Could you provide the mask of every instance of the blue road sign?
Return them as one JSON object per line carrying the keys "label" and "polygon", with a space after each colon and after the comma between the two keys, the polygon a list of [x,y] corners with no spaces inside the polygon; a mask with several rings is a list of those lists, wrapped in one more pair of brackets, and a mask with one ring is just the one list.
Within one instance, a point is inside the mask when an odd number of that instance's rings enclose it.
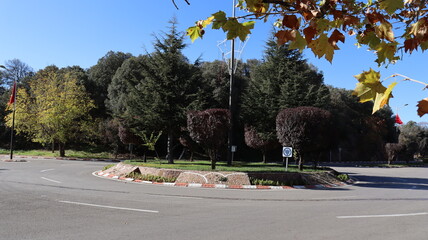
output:
{"label": "blue road sign", "polygon": [[292,147],[283,147],[282,156],[285,157],[292,157],[293,155]]}

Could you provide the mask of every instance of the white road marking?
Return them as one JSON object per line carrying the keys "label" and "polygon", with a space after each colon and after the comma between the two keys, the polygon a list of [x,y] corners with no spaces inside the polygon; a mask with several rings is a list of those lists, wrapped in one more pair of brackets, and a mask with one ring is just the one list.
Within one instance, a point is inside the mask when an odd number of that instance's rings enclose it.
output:
{"label": "white road marking", "polygon": [[43,179],[47,181],[48,181],[60,184],[62,182],[54,180],[48,178],[42,177],[41,178]]}
{"label": "white road marking", "polygon": [[337,216],[338,219],[345,219],[362,218],[377,218],[394,217],[400,217],[415,216],[428,215],[428,213],[427,212],[424,212],[420,213],[415,213],[403,214],[399,214],[381,215],[370,215],[352,216]]}
{"label": "white road marking", "polygon": [[51,171],[55,169],[46,169],[44,170],[39,171],[42,172],[40,173]]}
{"label": "white road marking", "polygon": [[119,207],[103,205],[94,204],[78,202],[66,201],[60,201],[58,202],[72,204],[78,205],[95,207],[104,208],[121,210],[134,211],[140,212],[155,213],[159,213],[159,211],[150,210],[140,209],[131,208]]}

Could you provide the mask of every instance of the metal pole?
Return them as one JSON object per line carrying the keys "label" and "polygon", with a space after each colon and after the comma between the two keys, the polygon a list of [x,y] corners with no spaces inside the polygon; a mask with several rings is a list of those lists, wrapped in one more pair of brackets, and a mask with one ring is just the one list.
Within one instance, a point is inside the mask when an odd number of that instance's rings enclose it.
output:
{"label": "metal pole", "polygon": [[[230,127],[228,137],[228,150],[227,165],[232,165],[234,154],[232,151],[233,146],[236,146],[236,139],[235,135],[236,131],[236,103],[237,105],[236,98],[236,91],[234,75],[235,63],[235,39],[231,39],[231,59],[229,63],[230,73],[230,91],[229,100],[230,122]],[[232,12],[232,17],[235,17],[235,10],[236,0],[232,0],[233,5]]]}
{"label": "metal pole", "polygon": [[16,103],[16,94],[17,86],[15,80],[13,86],[13,90],[12,94],[13,98],[13,106],[12,123],[11,133],[10,146],[10,160],[13,160],[13,152],[14,148],[13,147],[14,133],[15,121]]}

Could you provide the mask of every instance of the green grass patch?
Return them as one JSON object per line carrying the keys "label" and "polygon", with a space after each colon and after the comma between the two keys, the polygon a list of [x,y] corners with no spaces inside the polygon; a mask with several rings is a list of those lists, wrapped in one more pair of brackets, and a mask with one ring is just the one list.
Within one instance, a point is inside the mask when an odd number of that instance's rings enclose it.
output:
{"label": "green grass patch", "polygon": [[[71,150],[67,150],[65,151],[66,157],[79,158],[88,158],[101,159],[105,159],[112,158],[111,154],[107,152],[95,152],[83,151]],[[44,150],[14,150],[14,155],[31,156],[55,157],[59,157],[59,151],[55,151],[53,154],[52,151]],[[0,154],[10,154],[10,150],[4,149],[0,149]]]}
{"label": "green grass patch", "polygon": [[305,183],[301,181],[295,180],[290,180],[285,182],[281,181],[276,181],[272,180],[262,179],[250,178],[250,181],[251,185],[255,185],[272,186],[288,186],[301,185],[305,185]]}
{"label": "green grass patch", "polygon": [[[174,164],[170,164],[165,160],[153,160],[151,159],[146,163],[139,160],[127,160],[123,163],[139,166],[159,168],[174,169],[188,170],[199,171],[211,171],[211,165],[210,161],[192,161],[194,162],[180,160],[176,160]],[[282,164],[274,163],[266,163],[268,164],[259,163],[237,162],[235,161],[232,166],[227,166],[226,162],[217,162],[215,171],[233,171],[242,172],[285,172],[285,167],[282,166]],[[297,166],[293,165],[289,165],[288,172],[299,172]],[[309,172],[320,171],[325,171],[321,169],[306,168],[308,169],[303,170]]]}
{"label": "green grass patch", "polygon": [[103,171],[104,171],[116,165],[117,164],[110,164],[105,166],[104,166],[102,170]]}

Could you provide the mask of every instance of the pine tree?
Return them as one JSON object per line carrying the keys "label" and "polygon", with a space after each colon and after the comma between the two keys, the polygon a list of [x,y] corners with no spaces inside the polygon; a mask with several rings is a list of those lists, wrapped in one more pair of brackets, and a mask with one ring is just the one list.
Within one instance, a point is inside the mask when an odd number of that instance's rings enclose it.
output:
{"label": "pine tree", "polygon": [[[124,112],[124,116],[127,120],[134,132],[157,132],[161,131],[167,134],[168,138],[167,149],[169,163],[173,163],[173,142],[175,138],[179,136],[180,128],[185,126],[186,120],[186,112],[193,108],[197,108],[196,95],[200,77],[199,70],[195,65],[189,63],[188,59],[182,54],[182,50],[187,46],[184,43],[184,34],[177,30],[176,21],[172,19],[169,31],[162,36],[155,38],[154,48],[154,52],[145,56],[139,61],[133,63],[135,71],[130,71],[130,77],[123,79],[126,90],[126,95],[117,94],[117,96],[124,96],[121,105],[115,105],[119,112]],[[110,90],[111,95],[114,95],[115,88],[111,85]],[[121,69],[117,71],[120,73]]]}
{"label": "pine tree", "polygon": [[267,41],[263,62],[252,70],[250,83],[243,97],[242,116],[249,129],[256,132],[261,141],[272,144],[272,140],[276,140],[275,120],[278,113],[281,109],[302,106],[309,106],[324,107],[329,101],[329,93],[328,89],[323,83],[323,78],[322,74],[304,60],[300,52],[296,50],[288,50],[286,46],[277,46],[276,42],[272,38]]}

